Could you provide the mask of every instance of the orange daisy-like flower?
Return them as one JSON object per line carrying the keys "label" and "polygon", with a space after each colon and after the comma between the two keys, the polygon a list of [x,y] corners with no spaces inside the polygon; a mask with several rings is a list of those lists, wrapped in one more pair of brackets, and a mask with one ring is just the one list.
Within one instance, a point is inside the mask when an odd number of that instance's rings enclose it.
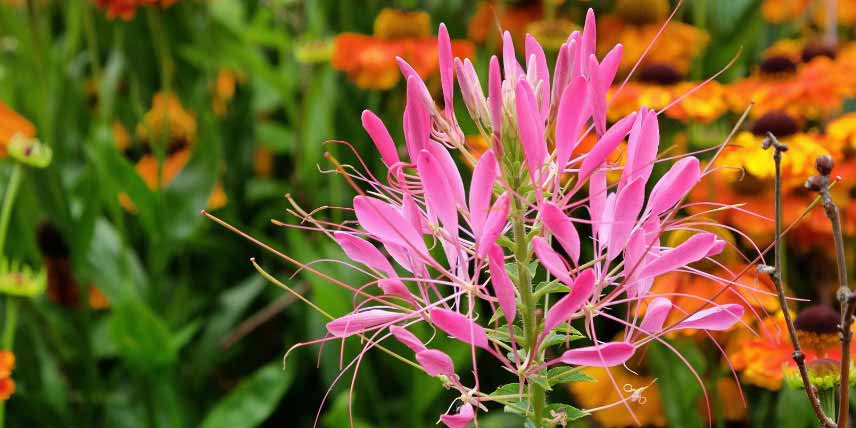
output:
{"label": "orange daisy-like flower", "polygon": [[811,0],[764,0],[761,7],[762,15],[765,21],[776,24],[780,24],[796,20],[802,17],[807,12]]}
{"label": "orange daisy-like flower", "polygon": [[[668,15],[670,8],[667,0],[620,0],[616,6],[616,15],[603,16],[598,22],[598,33],[597,48],[599,55],[603,55],[619,43],[623,44],[624,50],[619,70],[619,74],[627,74],[637,62],[656,35]],[[671,20],[646,56],[642,64],[667,64],[683,75],[687,73],[693,61],[704,49],[710,39],[706,32],[690,25]]]}
{"label": "orange daisy-like flower", "polygon": [[7,148],[10,141],[17,135],[28,138],[34,138],[36,133],[35,127],[30,121],[13,110],[0,100],[0,158],[5,158],[7,155]]}
{"label": "orange daisy-like flower", "polygon": [[[782,312],[776,314],[759,321],[754,327],[754,332],[744,329],[729,343],[726,350],[734,369],[740,373],[744,382],[772,390],[780,389],[786,373],[795,370],[795,364],[792,358],[793,349]],[[818,359],[828,358],[840,361],[841,356],[836,326],[841,317],[831,308],[816,305],[806,308],[795,318],[794,323],[807,364]],[[856,345],[850,345],[852,350]]]}
{"label": "orange daisy-like flower", "polygon": [[[137,136],[146,146],[148,152],[142,156],[135,166],[137,172],[150,188],[154,190],[168,186],[188,163],[197,137],[197,124],[194,115],[185,109],[176,95],[168,92],[161,92],[154,95],[152,109],[145,114],[141,122],[137,126]],[[213,210],[222,207],[228,201],[220,183],[217,183],[209,199],[208,208]],[[121,125],[114,125],[114,135],[118,147],[129,146],[128,142],[124,141],[127,136]],[[161,163],[151,151],[152,145],[165,145],[166,157]],[[120,195],[120,201],[127,210],[134,211],[135,207],[127,195]]]}
{"label": "orange daisy-like flower", "polygon": [[[331,62],[335,69],[345,72],[356,85],[364,89],[386,90],[396,85],[400,79],[400,75],[395,58],[400,57],[404,59],[425,79],[438,71],[436,40],[431,36],[429,15],[425,12],[405,12],[392,9],[384,9],[376,18],[374,36],[354,33],[343,33],[336,36],[334,50]],[[461,57],[473,57],[474,48],[469,41],[453,40],[452,45],[453,55]]]}
{"label": "orange daisy-like flower", "polygon": [[794,52],[781,46],[777,47],[776,54],[766,54],[757,71],[752,75],[729,85],[726,92],[726,100],[733,111],[737,113],[742,112],[751,100],[755,103],[751,113],[752,117],[759,117],[769,112],[778,110],[786,112],[796,118],[815,120],[831,116],[840,111],[844,99],[852,96],[856,91],[856,84],[849,78],[856,69],[856,62],[849,57],[842,57],[833,50],[820,44],[805,44],[797,59]]}
{"label": "orange daisy-like flower", "polygon": [[[668,423],[656,379],[650,376],[635,373],[622,366],[607,368],[587,368],[582,372],[592,378],[592,382],[577,382],[569,384],[568,388],[581,405],[587,409],[601,409],[592,413],[592,418],[601,426],[610,428],[638,426],[651,427],[666,427]],[[726,397],[735,397],[739,395],[739,386],[730,377],[717,380],[715,390],[708,391],[721,402],[725,402]],[[732,421],[741,421],[746,419],[745,407],[739,406],[722,406],[714,416],[717,420]],[[639,391],[639,399],[629,399],[626,405],[619,403],[620,399],[628,399],[634,391]],[[707,406],[701,400],[698,404],[699,412],[704,413]],[[612,382],[613,378],[622,390],[620,395]],[[627,407],[631,409],[636,419],[628,412]],[[632,367],[637,372],[641,371],[639,367]]]}
{"label": "orange daisy-like flower", "polygon": [[665,111],[666,116],[685,122],[711,123],[728,111],[728,106],[725,100],[725,90],[719,82],[711,81],[698,88],[699,83],[682,81],[682,75],[667,64],[650,64],[640,68],[637,81],[628,82],[618,93],[619,84],[610,89],[608,96],[611,103],[607,113],[610,120],[615,121],[637,110],[643,106],[657,110],[665,108],[675,101],[681,99]]}
{"label": "orange daisy-like flower", "polygon": [[136,14],[137,8],[147,6],[158,6],[165,9],[175,4],[179,0],[92,0],[98,7],[104,10],[108,19],[113,20],[118,18],[127,21],[132,20]]}

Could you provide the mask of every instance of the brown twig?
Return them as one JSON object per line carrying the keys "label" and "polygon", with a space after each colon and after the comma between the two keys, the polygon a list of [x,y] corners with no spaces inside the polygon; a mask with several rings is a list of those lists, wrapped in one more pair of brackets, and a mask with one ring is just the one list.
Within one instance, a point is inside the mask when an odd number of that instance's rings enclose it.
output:
{"label": "brown twig", "polygon": [[[226,350],[262,325],[272,319],[284,309],[297,300],[292,294],[284,294],[242,322],[224,337],[221,342],[221,349]],[[297,293],[301,293],[305,292],[307,288],[305,284],[301,284],[294,288]]]}
{"label": "brown twig", "polygon": [[805,355],[801,349],[792,318],[788,308],[782,280],[782,244],[781,240],[782,214],[781,163],[782,153],[788,150],[787,145],[780,143],[772,133],[768,133],[762,144],[763,149],[774,148],[773,157],[775,164],[775,240],[774,245],[775,251],[774,266],[759,266],[759,272],[768,274],[775,285],[779,301],[794,350],[792,357],[798,368],[807,395],[821,427],[834,428],[838,426],[834,420],[825,414],[815,387],[811,384],[805,364]]}
{"label": "brown twig", "polygon": [[850,345],[852,338],[852,325],[854,313],[856,309],[856,293],[849,289],[842,229],[841,230],[839,209],[828,192],[831,183],[830,174],[834,166],[833,158],[828,155],[822,155],[816,159],[816,167],[820,175],[810,177],[806,182],[805,187],[818,192],[826,215],[832,226],[839,286],[836,296],[841,308],[841,321],[838,327],[841,344],[841,354],[839,402],[838,427],[847,427],[849,416]]}

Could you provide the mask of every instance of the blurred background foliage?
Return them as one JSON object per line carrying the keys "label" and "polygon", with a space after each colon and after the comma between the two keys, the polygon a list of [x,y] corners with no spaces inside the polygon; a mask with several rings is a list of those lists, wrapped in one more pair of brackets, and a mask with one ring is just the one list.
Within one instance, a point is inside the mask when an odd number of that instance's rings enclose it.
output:
{"label": "blurred background foliage", "polygon": [[[360,125],[360,112],[367,107],[382,117],[400,142],[403,88],[389,52],[421,58],[429,81],[436,49],[431,34],[442,21],[480,71],[496,48],[496,25],[563,40],[592,5],[600,16],[625,20],[611,34],[630,47],[646,46],[662,22],[657,1],[570,1],[473,3],[468,1],[132,0],[1,0],[0,9],[0,127],[0,143],[7,145],[23,120],[31,123],[33,136],[54,150],[52,164],[46,169],[26,168],[11,220],[5,253],[11,259],[47,270],[48,293],[35,298],[3,297],[7,325],[10,307],[16,307],[14,391],[5,408],[8,427],[225,427],[290,426],[348,427],[351,375],[347,374],[320,404],[339,372],[340,344],[303,348],[291,355],[283,370],[282,356],[289,345],[325,335],[324,318],[258,276],[248,260],[252,257],[335,316],[352,310],[352,297],[343,290],[287,264],[199,215],[204,207],[253,236],[302,261],[339,257],[340,249],[323,237],[273,225],[272,218],[291,223],[286,196],[305,209],[347,205],[354,191],[332,171],[336,165],[359,162],[346,140],[375,172],[382,163]],[[626,101],[632,110],[652,94],[674,100],[673,86],[710,77],[735,60],[715,82],[720,92],[677,107],[664,126],[664,143],[685,151],[721,143],[752,95],[723,86],[752,78],[776,41],[789,38],[806,41],[817,25],[804,9],[778,20],[776,13],[800,2],[747,0],[719,1],[689,0],[677,13],[675,22],[698,30],[670,30],[656,49],[678,80],[655,81],[653,92],[640,81]],[[381,354],[368,353],[353,388],[353,416],[356,427],[432,426],[447,393],[436,381]],[[730,374],[716,349],[688,337],[672,339],[709,383],[717,425],[812,426],[799,391],[745,385],[750,408],[727,417],[723,407],[739,406],[736,385],[716,386]],[[660,379],[660,404],[649,407],[648,425],[705,426],[707,417],[697,404],[702,392],[689,371],[673,373],[680,362],[663,349],[651,347],[643,376]],[[792,118],[802,128],[823,129],[832,117],[848,110],[844,92],[834,112]],[[348,283],[363,284],[357,273],[329,262],[315,267]],[[824,299],[806,269],[793,273],[805,297]],[[519,426],[519,419],[497,412],[479,421],[482,427]],[[463,364],[468,350],[449,341],[444,347]],[[0,161],[0,182],[6,183],[14,168],[12,161]],[[619,415],[581,422],[621,426]],[[416,34],[411,42],[387,44],[397,33]],[[382,57],[373,63],[360,55],[371,47]],[[375,22],[386,7],[411,11],[393,14]],[[348,342],[340,352],[353,356],[361,345]],[[727,103],[724,91],[738,97],[735,108]],[[557,389],[554,394],[572,401],[571,392]],[[503,374],[486,374],[487,385]]]}

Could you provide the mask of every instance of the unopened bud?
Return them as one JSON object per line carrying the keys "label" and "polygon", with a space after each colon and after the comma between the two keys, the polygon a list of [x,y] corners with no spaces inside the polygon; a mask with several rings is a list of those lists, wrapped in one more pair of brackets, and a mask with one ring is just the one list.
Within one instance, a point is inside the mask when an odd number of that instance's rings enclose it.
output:
{"label": "unopened bud", "polygon": [[818,176],[810,176],[804,184],[805,188],[812,191],[819,191],[823,188],[822,177]]}
{"label": "unopened bud", "polygon": [[834,166],[834,161],[832,157],[828,154],[824,154],[816,158],[816,168],[819,173],[827,177],[831,172]]}

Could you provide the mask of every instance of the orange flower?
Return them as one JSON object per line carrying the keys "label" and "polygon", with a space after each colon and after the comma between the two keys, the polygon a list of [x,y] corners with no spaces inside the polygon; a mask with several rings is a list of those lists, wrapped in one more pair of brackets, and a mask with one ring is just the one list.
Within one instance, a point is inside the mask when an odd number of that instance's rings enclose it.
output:
{"label": "orange flower", "polygon": [[16,389],[15,382],[9,377],[0,379],[0,401],[4,401],[9,399]]}
{"label": "orange flower", "polygon": [[[520,2],[516,3],[504,2],[482,1],[478,5],[474,14],[470,20],[468,30],[468,38],[477,43],[483,43],[489,40],[499,40],[499,29],[509,31],[516,46],[522,45],[527,28],[532,23],[543,18],[541,1]],[[499,21],[499,27],[496,26]]]}
{"label": "orange flower", "polygon": [[803,16],[807,10],[811,0],[764,0],[761,7],[762,17],[768,22],[776,24],[781,24],[790,21],[794,21]]}
{"label": "orange flower", "polygon": [[[375,23],[375,34],[371,36],[354,33],[343,33],[336,36],[334,50],[331,62],[335,69],[345,72],[356,85],[364,89],[386,90],[396,85],[400,79],[400,75],[395,58],[400,57],[404,59],[425,79],[438,71],[437,53],[437,41],[431,36],[429,16],[424,12],[404,12],[385,8],[377,17]],[[461,57],[473,57],[474,48],[469,41],[454,40],[452,44],[453,55]]]}
{"label": "orange flower", "polygon": [[[851,27],[856,26],[856,1],[852,0],[838,0],[836,10],[838,24],[842,26],[847,26]],[[824,1],[819,1],[815,9],[815,13],[813,17],[815,22],[822,27],[824,27],[826,22],[826,12],[825,7],[826,5]]]}
{"label": "orange flower", "polygon": [[[653,377],[638,375],[621,366],[609,368],[587,368],[582,372],[595,380],[591,382],[575,382],[567,385],[571,392],[582,406],[587,409],[591,409],[610,405],[631,394],[623,390],[624,386],[628,385],[634,389],[647,387],[642,393],[643,400],[639,400],[627,403],[641,426],[651,426],[664,427],[668,423],[663,408],[660,393]],[[608,408],[594,412],[592,416],[595,421],[605,427],[619,427],[638,426],[636,422],[623,404],[619,404]],[[610,378],[610,374],[622,390],[619,394]]]}
{"label": "orange flower", "polygon": [[165,9],[175,4],[178,0],[92,0],[98,7],[104,10],[108,19],[113,20],[117,18],[121,19],[125,21],[129,21],[134,18],[138,7],[149,6],[159,6]]}
{"label": "orange flower", "polygon": [[6,378],[10,376],[15,366],[15,356],[13,352],[6,350],[0,350],[0,378]]}
{"label": "orange flower", "polygon": [[159,92],[154,95],[151,109],[144,115],[142,120],[137,126],[137,136],[151,144],[157,144],[168,143],[171,148],[181,148],[192,145],[196,140],[197,126],[196,120],[193,114],[185,110],[180,100],[173,92]]}
{"label": "orange flower", "polygon": [[[632,426],[663,427],[668,425],[658,386],[653,377],[632,372],[622,366],[607,368],[587,368],[582,372],[595,380],[591,382],[577,382],[569,384],[568,388],[584,409],[600,408],[612,405],[592,413],[592,418],[602,427],[628,427]],[[739,385],[730,378],[717,379],[715,390],[710,390],[712,400],[717,400],[723,404],[732,397],[738,396]],[[743,421],[746,417],[746,409],[739,405],[723,405],[716,409],[711,402],[715,418],[726,421]],[[616,404],[623,398],[628,398],[634,390],[640,390],[641,399],[627,402],[639,422],[633,418],[624,404]],[[698,404],[699,411],[703,415],[707,406],[700,400]],[[622,388],[621,395],[615,388],[612,379]],[[636,372],[640,371],[638,367],[632,367]]]}
{"label": "orange flower", "polygon": [[238,72],[226,69],[218,71],[215,83],[212,86],[212,109],[217,117],[224,117],[228,110],[228,106],[235,94],[237,84],[244,79]]}
{"label": "orange flower", "polygon": [[[146,113],[137,127],[137,136],[150,146],[154,144],[166,144],[166,158],[159,164],[158,158],[152,153],[144,154],[134,168],[150,189],[155,190],[168,186],[178,175],[189,161],[196,138],[197,123],[193,114],[185,110],[180,101],[173,93],[161,92],[154,95],[152,109]],[[208,208],[213,210],[223,206],[228,201],[221,186],[218,182],[210,195]],[[120,202],[126,210],[133,212],[137,208],[126,194],[121,194]],[[114,138],[121,142],[121,131],[117,134],[114,128]]]}
{"label": "orange flower", "polygon": [[19,135],[28,138],[34,138],[36,133],[35,126],[28,120],[13,110],[0,100],[0,158],[5,158],[7,155],[7,147],[9,143],[14,136]]}
{"label": "orange flower", "polygon": [[[598,33],[597,48],[599,55],[603,55],[619,42],[624,45],[624,51],[619,69],[621,75],[627,74],[636,63],[662,26],[669,11],[668,1],[662,0],[622,0],[616,7],[616,15],[602,17],[598,22]],[[687,24],[671,20],[646,56],[642,64],[667,64],[682,74],[686,74],[695,58],[703,51],[709,40],[708,34],[702,30]]]}
{"label": "orange flower", "polygon": [[[741,329],[727,345],[726,351],[733,368],[739,372],[744,382],[772,390],[780,389],[786,371],[795,370],[795,364],[792,358],[793,349],[782,312],[777,313],[757,322],[753,328],[754,332],[747,329]],[[817,348],[813,343],[823,343],[800,340],[807,363],[822,358],[841,359],[840,348],[836,346]],[[805,330],[795,320],[795,326],[804,334]],[[803,316],[802,312],[797,319]],[[830,335],[835,336],[837,332]]]}

